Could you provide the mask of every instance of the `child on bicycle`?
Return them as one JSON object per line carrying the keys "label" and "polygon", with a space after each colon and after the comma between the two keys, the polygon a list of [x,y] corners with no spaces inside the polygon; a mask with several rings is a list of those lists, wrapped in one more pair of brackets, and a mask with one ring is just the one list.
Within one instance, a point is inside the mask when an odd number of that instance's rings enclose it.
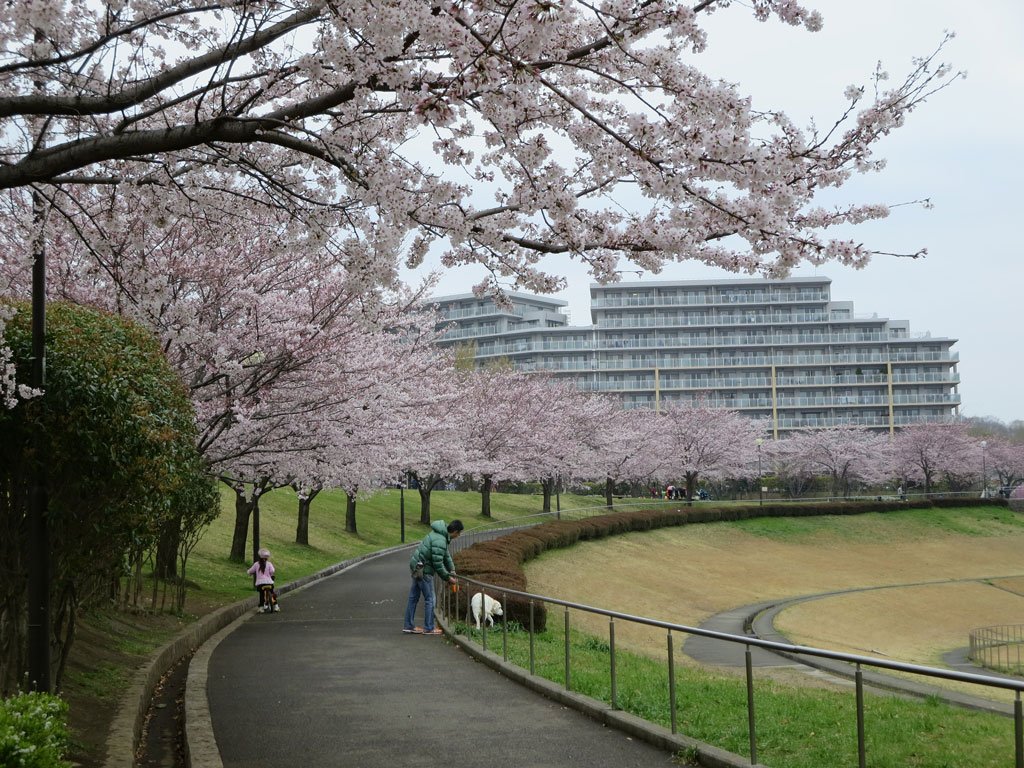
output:
{"label": "child on bicycle", "polygon": [[268,549],[262,547],[258,552],[258,559],[246,572],[254,577],[254,585],[259,593],[259,605],[256,612],[260,613],[280,611],[274,586],[275,566],[269,561],[270,553]]}

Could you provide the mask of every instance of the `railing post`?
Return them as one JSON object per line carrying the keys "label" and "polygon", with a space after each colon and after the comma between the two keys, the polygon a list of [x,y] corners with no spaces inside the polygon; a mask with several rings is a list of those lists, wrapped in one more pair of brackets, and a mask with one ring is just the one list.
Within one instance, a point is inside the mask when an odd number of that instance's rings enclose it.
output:
{"label": "railing post", "polygon": [[564,625],[565,641],[564,645],[565,655],[565,686],[566,690],[571,690],[570,669],[570,624],[569,607],[565,605],[564,618]]}
{"label": "railing post", "polygon": [[1024,768],[1024,710],[1019,689],[1015,694],[1014,709],[1015,733],[1015,768]]}
{"label": "railing post", "polygon": [[864,717],[864,701],[863,678],[861,665],[857,663],[855,672],[856,694],[857,739],[858,753],[858,762],[859,768],[866,768],[865,722]]}
{"label": "railing post", "polygon": [[508,660],[508,625],[505,617],[507,613],[507,593],[502,593],[502,623],[503,645],[503,658],[506,663]]}
{"label": "railing post", "polygon": [[611,707],[614,711],[618,709],[617,702],[617,673],[615,643],[615,628],[614,617],[609,617],[609,637],[610,659],[610,681]]}
{"label": "railing post", "polygon": [[668,629],[667,638],[668,664],[669,698],[670,700],[670,710],[671,734],[677,734],[676,686],[675,688],[674,661],[674,653],[672,632]]}
{"label": "railing post", "polygon": [[[487,627],[486,614],[484,608],[486,604],[486,592],[485,588],[481,588],[480,624],[482,635],[482,650],[488,651],[487,636]],[[472,613],[471,601],[467,593],[467,598],[470,604],[470,613]]]}
{"label": "railing post", "polygon": [[749,738],[750,760],[752,765],[757,763],[756,729],[755,706],[754,698],[752,657],[750,645],[748,643],[745,647],[745,659],[748,717],[748,732]]}
{"label": "railing post", "polygon": [[532,677],[535,673],[535,663],[534,622],[535,604],[532,597],[529,602],[529,652],[530,674]]}

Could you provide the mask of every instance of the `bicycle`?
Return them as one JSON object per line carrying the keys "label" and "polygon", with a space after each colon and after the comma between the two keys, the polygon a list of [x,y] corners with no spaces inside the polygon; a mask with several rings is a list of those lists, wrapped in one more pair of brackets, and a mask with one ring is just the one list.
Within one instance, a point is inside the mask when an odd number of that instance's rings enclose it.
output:
{"label": "bicycle", "polygon": [[260,597],[260,606],[259,610],[261,613],[276,612],[280,611],[275,590],[272,584],[259,585]]}

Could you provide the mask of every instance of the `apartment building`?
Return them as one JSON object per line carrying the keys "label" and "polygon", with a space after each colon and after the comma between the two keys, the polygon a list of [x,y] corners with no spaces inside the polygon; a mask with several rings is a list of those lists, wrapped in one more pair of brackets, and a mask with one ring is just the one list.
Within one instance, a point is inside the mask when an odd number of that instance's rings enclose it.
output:
{"label": "apartment building", "polygon": [[775,435],[799,429],[854,424],[890,432],[904,424],[955,419],[960,405],[955,339],[911,332],[908,321],[855,313],[852,302],[831,300],[831,279],[816,277],[779,280],[737,279],[710,281],[643,281],[591,286],[591,326],[570,326],[565,301],[521,293],[509,293],[510,307],[500,307],[491,299],[467,294],[434,298],[449,325],[442,344],[475,343],[477,364],[504,357],[522,371],[542,370],[573,378],[581,389],[617,396],[626,408],[658,408],[703,397],[713,405],[730,408],[755,418],[767,419]]}

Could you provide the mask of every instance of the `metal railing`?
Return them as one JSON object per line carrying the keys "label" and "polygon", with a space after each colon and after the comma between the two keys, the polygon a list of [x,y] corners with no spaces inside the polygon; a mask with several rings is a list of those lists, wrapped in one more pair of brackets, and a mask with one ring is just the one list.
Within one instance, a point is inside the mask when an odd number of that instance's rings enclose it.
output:
{"label": "metal railing", "polygon": [[[754,693],[755,685],[751,648],[760,648],[799,660],[808,657],[844,663],[853,667],[858,767],[867,767],[864,695],[864,668],[868,668],[909,674],[930,679],[941,679],[1006,690],[1014,692],[1013,708],[1015,768],[1024,768],[1024,681],[938,668],[768,640],[746,635],[736,635],[653,619],[552,597],[493,585],[460,575],[459,580],[464,588],[469,585],[499,601],[506,616],[509,596],[528,602],[530,616],[524,628],[529,634],[529,674],[536,675],[535,634],[535,609],[538,604],[558,606],[564,608],[564,685],[567,692],[572,690],[572,659],[570,635],[570,609],[607,618],[611,708],[617,711],[619,702],[615,635],[616,621],[659,629],[666,631],[668,698],[671,734],[677,734],[676,672],[674,658],[675,641],[673,634],[703,637],[743,646],[746,690],[746,710],[750,765],[758,763],[757,718]],[[530,526],[544,519],[566,516],[573,519],[612,512],[606,505],[569,511],[538,514],[493,527],[468,531],[456,542],[458,550],[506,531]],[[437,604],[446,617],[460,619],[453,610],[456,603],[447,589]],[[502,621],[501,626],[503,661],[509,662],[509,632],[507,622]],[[488,650],[488,630],[486,621],[482,621],[480,636],[483,649]],[[617,509],[630,506],[650,506],[651,500],[643,502],[616,505]],[[466,623],[470,624],[470,598],[466,593]]]}
{"label": "metal railing", "polygon": [[1002,673],[1018,675],[1024,674],[1024,663],[1021,652],[1024,642],[1024,624],[994,626],[972,629],[969,634],[969,658],[978,664]]}

